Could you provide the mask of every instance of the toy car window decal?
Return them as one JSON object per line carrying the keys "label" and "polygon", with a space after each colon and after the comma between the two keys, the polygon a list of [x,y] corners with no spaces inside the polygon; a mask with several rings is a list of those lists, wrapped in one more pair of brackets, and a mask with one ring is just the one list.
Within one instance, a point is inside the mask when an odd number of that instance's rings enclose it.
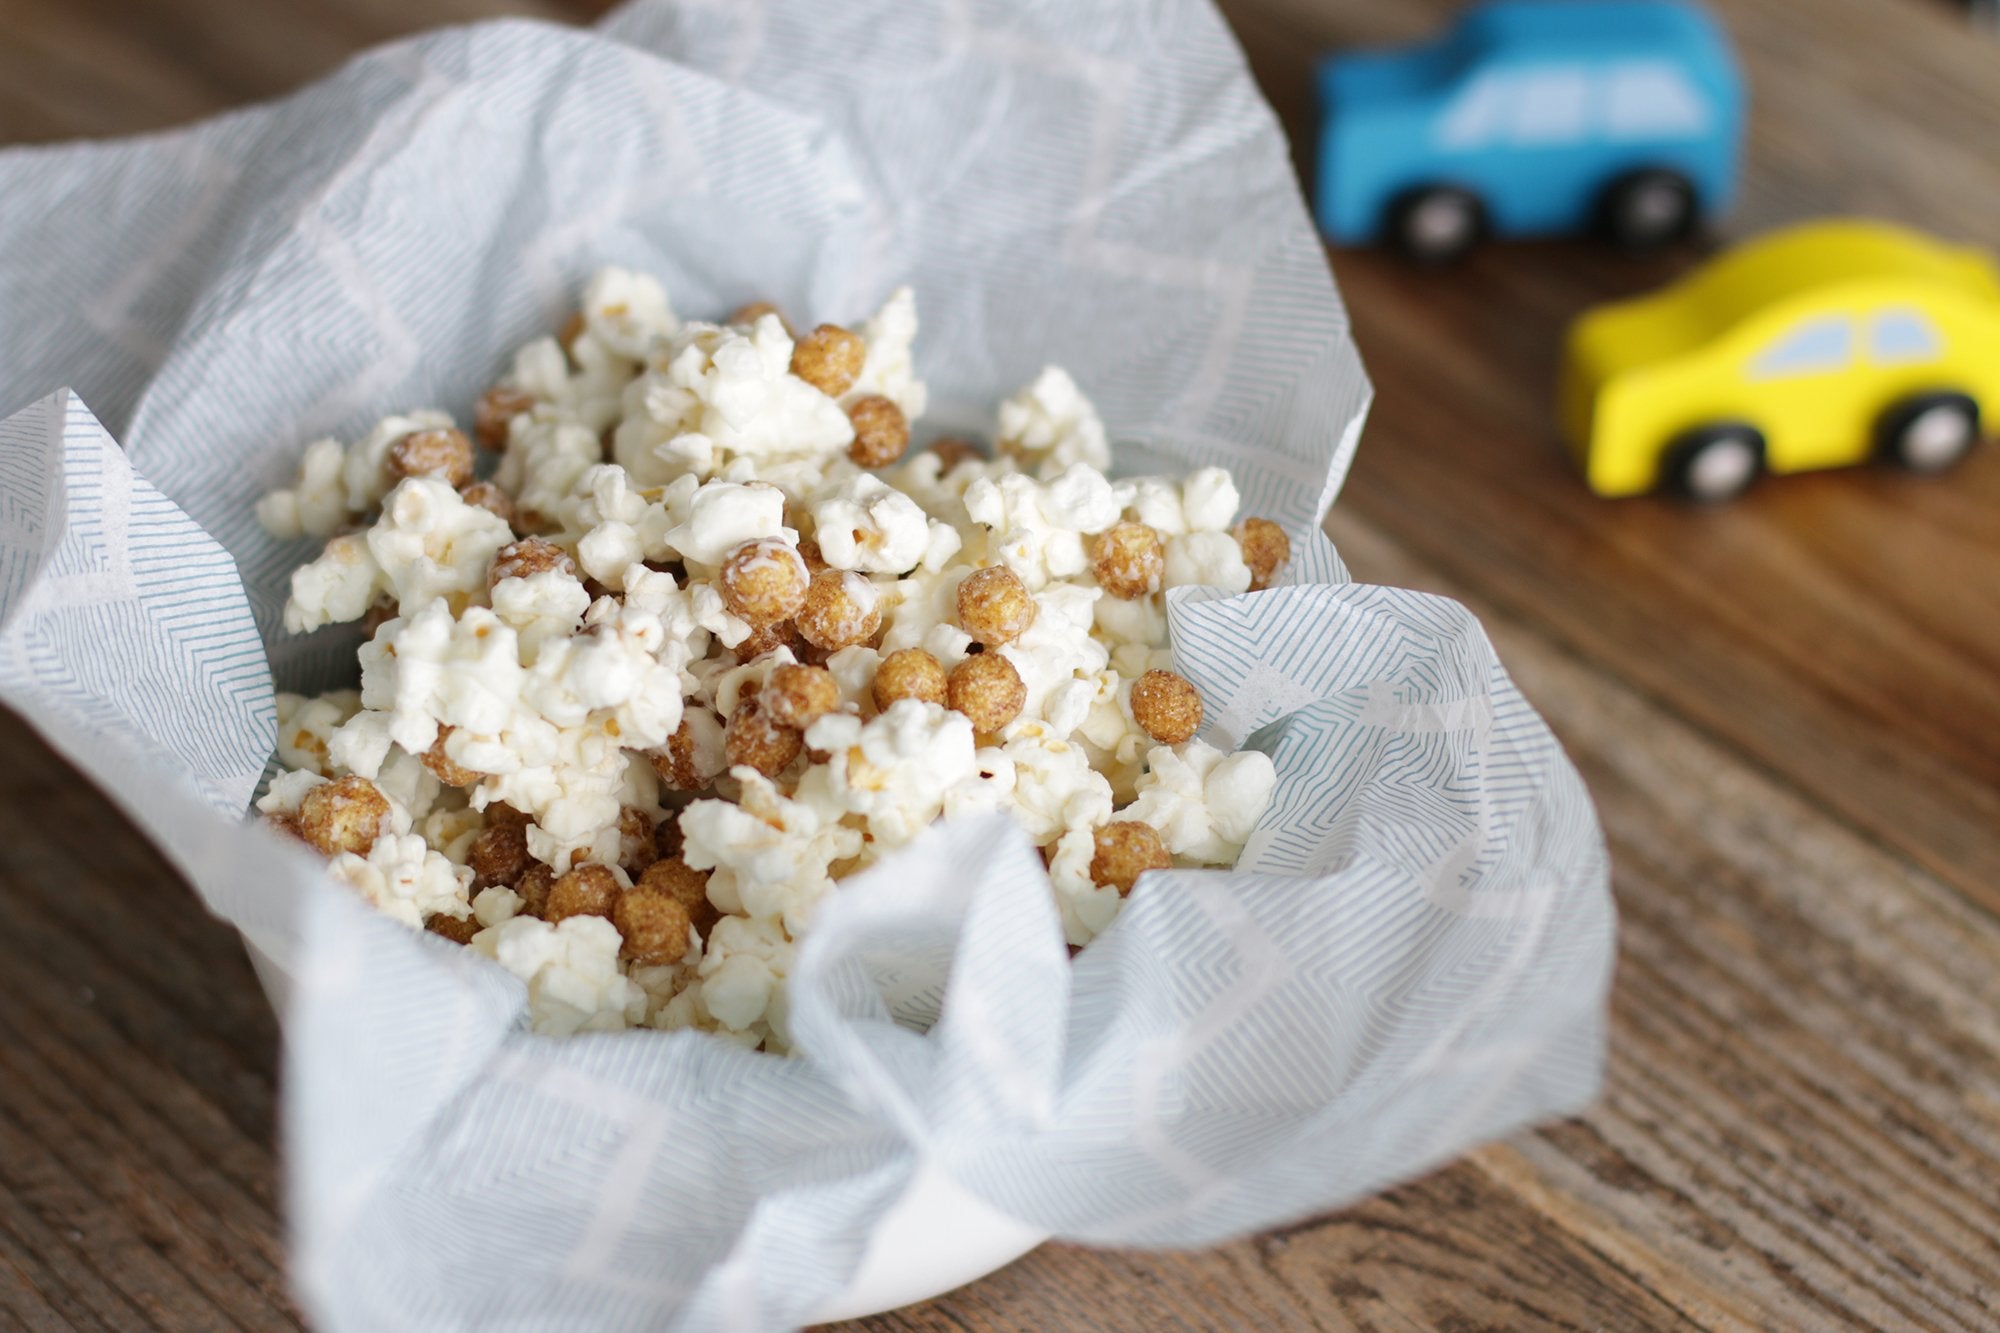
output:
{"label": "toy car window decal", "polygon": [[1749,377],[1753,380],[1766,380],[1826,372],[1845,368],[1852,356],[1852,326],[1848,318],[1836,316],[1810,319],[1795,326],[1758,355],[1750,366]]}
{"label": "toy car window decal", "polygon": [[1870,355],[1879,364],[1903,364],[1933,360],[1942,354],[1942,340],[1933,324],[1915,308],[1898,307],[1884,310],[1877,315],[1871,324]]}
{"label": "toy car window decal", "polygon": [[1512,92],[1509,79],[1492,73],[1476,77],[1454,98],[1436,124],[1436,142],[1439,149],[1454,151],[1469,151],[1485,146],[1499,136]]}
{"label": "toy car window decal", "polygon": [[1614,141],[1670,137],[1692,137],[1708,132],[1709,110],[1704,98],[1680,69],[1662,60],[1622,62],[1608,71],[1604,81],[1605,102],[1601,123],[1603,136]]}
{"label": "toy car window decal", "polygon": [[1582,141],[1589,133],[1588,109],[1590,86],[1589,76],[1581,66],[1540,68],[1523,74],[1518,80],[1514,105],[1511,109],[1511,142],[1520,146],[1568,144]]}

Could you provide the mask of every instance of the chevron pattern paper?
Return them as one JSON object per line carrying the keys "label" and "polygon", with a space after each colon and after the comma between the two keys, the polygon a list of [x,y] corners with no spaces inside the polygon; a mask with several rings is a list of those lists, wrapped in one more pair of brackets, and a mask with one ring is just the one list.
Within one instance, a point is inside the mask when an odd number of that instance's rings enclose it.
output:
{"label": "chevron pattern paper", "polygon": [[[856,1273],[872,1229],[922,1169],[1052,1236],[1115,1245],[1199,1245],[1337,1206],[1595,1094],[1613,939],[1603,842],[1582,783],[1463,607],[1353,581],[1318,529],[1357,444],[1370,394],[1275,121],[1206,0],[1004,3],[1000,0],[641,0],[590,32],[512,21],[444,31],[378,50],[300,94],[164,136],[0,153],[0,496],[0,692],[156,837],[205,898],[289,975],[284,1130],[296,1282],[315,1325],[326,1329],[777,1328],[809,1321]],[[1046,362],[1069,367],[1106,416],[1125,472],[1220,462],[1296,542],[1284,587],[1243,597],[1177,591],[1169,605],[1176,660],[1208,701],[1207,739],[1265,749],[1280,773],[1275,803],[1235,871],[1152,875],[1114,926],[1072,961],[1033,850],[1003,818],[941,826],[828,901],[790,980],[796,1059],[756,1054],[692,1032],[534,1037],[519,984],[471,953],[371,914],[294,849],[239,821],[271,748],[271,685],[314,690],[353,678],[353,630],[288,640],[276,626],[286,573],[304,553],[261,534],[250,506],[320,433],[355,434],[383,412],[436,404],[463,417],[512,347],[552,325],[589,271],[609,262],[653,270],[690,316],[766,296],[806,322],[850,317],[904,281],[917,288],[934,429],[967,431]]]}

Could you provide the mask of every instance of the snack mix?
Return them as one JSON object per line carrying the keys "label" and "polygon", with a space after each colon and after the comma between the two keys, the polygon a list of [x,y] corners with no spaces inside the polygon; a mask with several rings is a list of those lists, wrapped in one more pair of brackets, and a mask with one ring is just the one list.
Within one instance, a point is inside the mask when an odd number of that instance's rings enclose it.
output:
{"label": "snack mix", "polygon": [[329,857],[331,873],[391,917],[476,949],[526,981],[536,1031],[700,1028],[752,1046],[787,1050],[785,976],[821,899],[943,817],[1004,809],[1042,850],[1068,940],[1081,947],[1107,926],[1145,870],[1231,864],[1270,802],[1276,775],[1262,753],[1223,753],[1196,738],[1203,703],[1168,652],[1163,589],[1195,583],[1237,592],[1269,586],[1290,549],[1276,524],[1237,516],[1238,493],[1225,469],[1112,481],[1105,427],[1068,373],[1051,367],[1000,407],[993,455],[959,438],[910,451],[927,392],[912,370],[915,300],[904,288],[856,330],[827,324],[796,337],[772,307],[746,307],[724,324],[679,321],[656,280],[613,268],[597,274],[563,336],[530,342],[477,405],[470,436],[435,410],[388,417],[354,444],[322,439],[305,450],[296,483],[261,500],[257,517],[278,538],[322,538],[323,552],[292,575],[287,630],[361,622],[360,689],[278,699],[280,772],[257,805],[267,819]]}

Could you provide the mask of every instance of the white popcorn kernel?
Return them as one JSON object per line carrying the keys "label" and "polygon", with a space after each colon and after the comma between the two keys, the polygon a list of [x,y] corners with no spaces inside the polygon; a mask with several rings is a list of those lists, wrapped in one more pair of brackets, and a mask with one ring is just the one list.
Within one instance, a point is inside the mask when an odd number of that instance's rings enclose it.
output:
{"label": "white popcorn kernel", "polygon": [[468,867],[455,865],[438,852],[430,850],[420,834],[403,833],[378,836],[365,859],[348,851],[333,858],[328,867],[331,874],[357,891],[365,900],[385,914],[414,928],[421,928],[427,916],[441,914],[463,919],[472,912],[467,896],[474,874]]}
{"label": "white popcorn kernel", "polygon": [[474,917],[482,928],[491,928],[520,914],[525,902],[514,890],[501,886],[490,886],[479,891],[471,900],[471,907]]}
{"label": "white popcorn kernel", "polygon": [[688,561],[705,566],[719,566],[730,551],[744,542],[763,537],[778,537],[795,544],[798,534],[784,525],[784,494],[773,486],[713,481],[701,485],[690,497],[686,518],[662,534],[665,545]]}
{"label": "white popcorn kernel", "polygon": [[1190,473],[1182,484],[1182,507],[1187,528],[1193,532],[1222,532],[1228,529],[1240,504],[1239,494],[1228,471],[1219,467],[1206,467]]}
{"label": "white popcorn kernel", "polygon": [[679,327],[663,287],[651,276],[616,267],[606,267],[593,276],[586,287],[580,306],[588,331],[617,355],[636,361],[645,358],[656,341],[672,335]]}
{"label": "white popcorn kernel", "polygon": [[708,1012],[723,1026],[740,1031],[770,1017],[790,968],[795,946],[775,919],[723,916],[712,929],[699,970],[702,979],[701,1000]]}
{"label": "white popcorn kernel", "polygon": [[1094,826],[1080,825],[1065,832],[1056,842],[1049,864],[1050,879],[1056,895],[1067,943],[1079,947],[1087,944],[1115,918],[1124,902],[1115,887],[1097,885],[1092,879],[1090,869],[1095,853]]}
{"label": "white popcorn kernel", "polygon": [[272,780],[265,794],[254,803],[262,814],[278,816],[295,816],[306,793],[329,780],[310,769],[299,769],[279,774]]}
{"label": "white popcorn kernel", "polygon": [[1114,646],[1133,643],[1149,648],[1165,648],[1168,643],[1168,620],[1160,598],[1149,596],[1133,598],[1101,597],[1093,607],[1094,623],[1099,636]]}
{"label": "white popcorn kernel", "polygon": [[723,909],[783,920],[788,930],[803,929],[819,899],[832,890],[831,865],[861,852],[861,831],[839,823],[840,809],[818,810],[803,801],[787,799],[755,769],[737,766],[730,774],[743,785],[738,804],[716,799],[697,800],[682,810],[683,858],[695,869],[714,870],[709,883],[710,900]]}
{"label": "white popcorn kernel", "polygon": [[1170,538],[1166,544],[1164,588],[1193,585],[1218,588],[1231,593],[1248,591],[1252,576],[1235,538],[1227,532],[1201,531]]}
{"label": "white popcorn kernel", "polygon": [[1113,796],[1107,779],[1092,769],[1082,747],[1053,736],[1044,723],[1014,724],[1001,750],[1014,765],[1013,812],[1030,839],[1038,845],[1046,845],[1072,826],[1097,826],[1110,820]]}
{"label": "white popcorn kernel", "polygon": [[357,516],[367,513],[382,501],[396,479],[389,473],[388,460],[392,446],[404,436],[421,431],[452,429],[454,423],[449,415],[435,410],[425,410],[382,418],[364,438],[347,449],[342,468],[345,502],[350,515]]}
{"label": "white popcorn kernel", "polygon": [[1119,817],[1143,821],[1155,828],[1171,854],[1187,861],[1208,865],[1233,865],[1245,841],[1268,807],[1275,788],[1275,770],[1267,756],[1252,750],[1229,755],[1196,739],[1177,747],[1156,747],[1147,754],[1148,773],[1137,782],[1137,798]]}
{"label": "white popcorn kernel", "polygon": [[618,970],[618,954],[622,940],[614,924],[598,916],[578,915],[552,926],[534,917],[513,916],[474,935],[471,946],[527,982],[532,1029],[557,1036],[582,1031],[617,1031],[643,1018],[646,999],[643,991]]}
{"label": "white popcorn kernel", "polygon": [[912,348],[918,328],[914,291],[907,286],[896,289],[859,331],[867,350],[861,371],[841,401],[845,404],[870,395],[879,395],[892,400],[912,424],[925,412],[928,400],[926,385],[915,377]]}
{"label": "white popcorn kernel", "polygon": [[557,411],[538,406],[534,413],[515,418],[509,444],[493,480],[515,498],[517,514],[526,531],[553,530],[572,526],[573,494],[582,476],[602,459],[603,447],[598,431]]}
{"label": "white popcorn kernel", "polygon": [[345,452],[338,440],[327,438],[311,443],[301,457],[297,479],[291,488],[272,492],[258,501],[255,512],[260,523],[275,539],[290,540],[305,536],[328,537],[350,518],[342,474]]}
{"label": "white popcorn kernel", "polygon": [[[1097,673],[1109,663],[1109,651],[1091,634],[1094,606],[1101,596],[1101,588],[1054,582],[1035,595],[1037,615],[1024,633],[998,650],[1014,665],[1026,688],[1026,698],[1021,717],[1046,720],[1048,703],[1054,691],[1079,677]],[[1080,725],[1081,717],[1060,734],[1064,735]]]}
{"label": "white popcorn kernel", "polygon": [[848,478],[810,506],[815,535],[825,562],[834,568],[869,573],[901,574],[914,569],[923,561],[931,543],[930,520],[912,499],[865,472]]}
{"label": "white popcorn kernel", "polygon": [[342,690],[309,699],[298,695],[281,693],[276,696],[277,730],[277,756],[280,762],[292,769],[310,769],[327,777],[336,776],[329,748],[331,735],[360,709],[360,697],[358,691]]}
{"label": "white popcorn kernel", "polygon": [[856,645],[838,650],[828,657],[825,667],[833,676],[843,703],[867,712],[873,712],[873,683],[884,654],[864,645]]}
{"label": "white popcorn kernel", "polygon": [[973,725],[963,714],[914,699],[901,699],[870,722],[844,712],[823,716],[806,731],[806,745],[828,754],[828,762],[812,767],[800,783],[799,800],[820,800],[865,819],[877,853],[908,843],[940,815],[946,792],[975,773]]}
{"label": "white popcorn kernel", "polygon": [[363,534],[349,534],[331,539],[319,557],[293,571],[290,581],[291,594],[283,610],[283,624],[290,633],[306,633],[327,624],[358,621],[379,598],[390,590],[390,584]]}
{"label": "white popcorn kernel", "polygon": [[385,498],[382,516],[366,535],[367,545],[404,614],[442,597],[460,609],[485,589],[488,569],[499,549],[515,540],[508,522],[480,506],[467,503],[448,483],[426,476],[405,479]]}
{"label": "white popcorn kernel", "polygon": [[1039,470],[1059,471],[1081,461],[1101,471],[1110,466],[1110,451],[1105,429],[1096,411],[1068,373],[1059,367],[1047,366],[1032,383],[1001,405],[999,413],[999,449],[1022,457]]}
{"label": "white popcorn kernel", "polygon": [[560,569],[547,569],[522,577],[503,578],[491,587],[490,598],[494,615],[516,633],[519,657],[525,661],[534,662],[544,642],[572,635],[592,600],[580,579]]}
{"label": "white popcorn kernel", "polygon": [[1078,577],[1090,564],[1086,537],[1100,532],[1118,522],[1122,508],[1109,481],[1096,469],[1080,463],[1067,468],[1046,484],[1017,473],[973,480],[964,491],[963,504],[970,519],[988,530],[986,552],[1012,569],[1033,590],[1052,580]]}

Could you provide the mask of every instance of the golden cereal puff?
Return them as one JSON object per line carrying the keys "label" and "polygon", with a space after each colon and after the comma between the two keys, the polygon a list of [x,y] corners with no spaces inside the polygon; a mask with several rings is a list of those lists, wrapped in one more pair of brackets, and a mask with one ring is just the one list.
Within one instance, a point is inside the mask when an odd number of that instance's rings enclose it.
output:
{"label": "golden cereal puff", "polygon": [[510,495],[492,481],[476,481],[460,488],[460,496],[467,504],[482,508],[500,518],[509,525],[510,529],[515,527],[517,520],[516,508]]}
{"label": "golden cereal puff", "polygon": [[425,929],[461,945],[468,945],[481,928],[476,918],[470,916],[459,918],[443,913],[438,913],[426,918]]}
{"label": "golden cereal puff", "polygon": [[1237,524],[1233,533],[1242,551],[1244,562],[1251,572],[1250,590],[1255,591],[1269,588],[1277,572],[1290,558],[1291,553],[1289,539],[1281,527],[1269,520],[1250,516]]}
{"label": "golden cereal puff", "polygon": [[591,915],[609,918],[621,889],[612,870],[607,866],[588,862],[574,866],[554,881],[548,891],[543,917],[553,925],[572,916]]}
{"label": "golden cereal puff", "polygon": [[970,461],[985,461],[985,452],[977,443],[961,437],[942,437],[930,443],[929,450],[940,458],[940,474],[946,474],[962,463]]}
{"label": "golden cereal puff", "polygon": [[774,668],[758,696],[759,704],[777,724],[802,731],[822,716],[837,709],[840,702],[838,686],[831,672],[822,667],[786,664]]}
{"label": "golden cereal puff", "polygon": [[801,636],[809,643],[828,652],[869,642],[881,628],[882,614],[876,589],[863,575],[827,568],[814,575],[794,622]]}
{"label": "golden cereal puff", "polygon": [[1146,524],[1124,520],[1097,536],[1094,548],[1094,572],[1098,582],[1112,597],[1128,600],[1136,599],[1159,591],[1165,574],[1165,549],[1159,533]]}
{"label": "golden cereal puff", "polygon": [[1004,645],[1016,639],[1032,625],[1037,613],[1037,605],[1026,587],[1014,572],[1004,566],[990,566],[973,571],[959,585],[956,604],[961,627],[976,641],[989,647]]}
{"label": "golden cereal puff", "polygon": [[1026,701],[1026,687],[1014,665],[1000,654],[988,652],[968,657],[952,669],[947,678],[948,707],[965,715],[979,734],[996,732],[1018,717]]}
{"label": "golden cereal puff", "polygon": [[534,862],[528,850],[525,823],[492,822],[489,809],[489,823],[474,838],[467,852],[467,864],[475,871],[474,892],[489,887],[516,888]]}
{"label": "golden cereal puff", "polygon": [[692,868],[676,855],[655,863],[639,881],[639,886],[669,894],[688,911],[694,928],[704,936],[720,915],[706,895],[710,872]]}
{"label": "golden cereal puff", "polygon": [[1168,745],[1177,745],[1191,738],[1199,728],[1203,713],[1200,696],[1191,683],[1177,673],[1155,669],[1147,672],[1134,682],[1131,691],[1131,710],[1135,721],[1155,740]]}
{"label": "golden cereal puff", "polygon": [[751,633],[732,650],[734,660],[739,664],[747,663],[783,647],[791,650],[795,657],[803,657],[807,643],[792,620],[782,620],[766,626],[754,626]]}
{"label": "golden cereal puff", "polygon": [[909,444],[910,430],[906,416],[895,402],[881,395],[867,395],[848,405],[847,413],[854,430],[854,438],[849,447],[849,455],[853,462],[865,468],[878,468],[888,466],[902,456]]}
{"label": "golden cereal puff", "polygon": [[393,601],[380,601],[370,606],[360,622],[364,638],[371,640],[384,624],[399,617],[399,606]]}
{"label": "golden cereal puff", "polygon": [[532,862],[528,867],[515,887],[515,891],[523,900],[522,911],[526,914],[546,919],[548,901],[556,879],[553,868],[541,862]]}
{"label": "golden cereal puff", "polygon": [[1128,896],[1141,874],[1148,870],[1171,868],[1171,859],[1157,831],[1144,822],[1127,820],[1109,823],[1093,831],[1094,851],[1090,867],[1092,881],[1101,886],[1115,888],[1121,896]]}
{"label": "golden cereal puff", "polygon": [[790,372],[830,397],[837,398],[847,392],[861,372],[866,356],[866,344],[859,336],[838,325],[822,324],[796,342],[790,365]]}
{"label": "golden cereal puff", "polygon": [[472,442],[457,429],[430,429],[404,435],[392,443],[388,455],[389,471],[397,478],[428,477],[442,480],[456,489],[467,485],[473,478],[474,458]]}
{"label": "golden cereal puff", "polygon": [[466,768],[450,758],[446,751],[446,741],[455,728],[442,724],[433,743],[421,758],[421,763],[446,786],[457,788],[469,787],[477,783],[483,775],[477,771]]}
{"label": "golden cereal puff", "polygon": [[647,757],[663,785],[673,791],[694,792],[706,785],[695,761],[695,738],[689,722],[685,716],[664,747],[647,753]]}
{"label": "golden cereal puff", "polygon": [[770,625],[793,618],[805,603],[809,578],[803,561],[790,544],[772,536],[745,541],[728,553],[718,573],[717,586],[729,611],[754,627]]}
{"label": "golden cereal puff", "polygon": [[379,836],[390,829],[391,803],[374,783],[352,774],[312,788],[301,800],[297,819],[302,834],[309,843],[329,857],[348,851],[366,857]]}
{"label": "golden cereal puff", "polygon": [[780,724],[752,697],[739,704],[725,729],[725,752],[730,766],[747,765],[774,779],[797,757],[803,747],[802,735],[798,729]]}
{"label": "golden cereal puff", "polygon": [[532,411],[535,401],[530,395],[518,389],[506,386],[494,386],[481,395],[474,409],[474,433],[480,445],[488,450],[498,452],[508,444],[510,426],[514,417]]}
{"label": "golden cereal puff", "polygon": [[498,548],[489,567],[488,580],[489,590],[507,578],[526,578],[539,573],[558,571],[575,578],[578,572],[574,559],[562,548],[542,537],[528,537]]}
{"label": "golden cereal puff", "polygon": [[681,853],[684,841],[677,812],[670,812],[656,824],[654,831],[655,865],[662,861],[678,858]]}
{"label": "golden cereal puff", "polygon": [[623,941],[621,952],[628,960],[644,965],[665,965],[678,962],[687,952],[692,921],[688,909],[668,891],[648,887],[642,882],[620,894],[613,907],[611,918]]}
{"label": "golden cereal puff", "polygon": [[889,654],[878,666],[872,685],[872,694],[878,710],[885,711],[897,700],[911,698],[943,706],[947,702],[948,678],[944,668],[935,656],[922,648],[908,648]]}

